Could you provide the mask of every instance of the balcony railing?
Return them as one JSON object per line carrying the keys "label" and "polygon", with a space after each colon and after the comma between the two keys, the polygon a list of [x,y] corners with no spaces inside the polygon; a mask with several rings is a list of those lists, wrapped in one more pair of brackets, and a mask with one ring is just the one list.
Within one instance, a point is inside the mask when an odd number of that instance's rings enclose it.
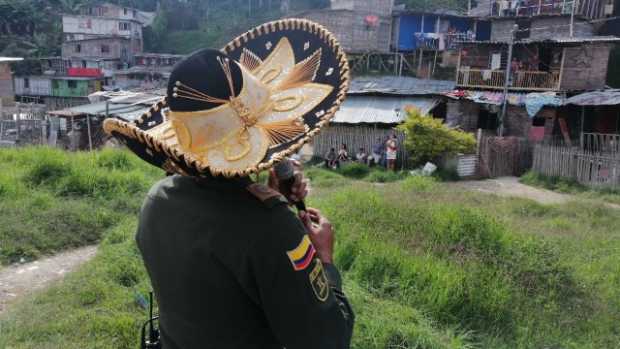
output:
{"label": "balcony railing", "polygon": [[[504,89],[505,79],[505,70],[468,69],[460,68],[457,74],[457,85],[464,87],[500,89]],[[515,90],[559,90],[559,72],[523,71],[517,71],[512,74],[512,85],[508,89]]]}
{"label": "balcony railing", "polygon": [[572,9],[573,4],[573,0],[496,0],[491,2],[491,16],[529,16],[545,14],[570,14]]}
{"label": "balcony railing", "polygon": [[451,50],[456,49],[459,42],[467,41],[475,39],[475,35],[473,32],[443,33],[414,33],[414,37],[418,48],[432,50]]}

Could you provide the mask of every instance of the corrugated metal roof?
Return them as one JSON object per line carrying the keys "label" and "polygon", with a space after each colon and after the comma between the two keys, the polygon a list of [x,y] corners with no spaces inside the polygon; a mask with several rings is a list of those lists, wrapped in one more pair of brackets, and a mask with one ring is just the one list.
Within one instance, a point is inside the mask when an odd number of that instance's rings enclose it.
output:
{"label": "corrugated metal roof", "polygon": [[94,116],[106,116],[106,104],[109,103],[108,115],[111,116],[120,117],[126,120],[133,120],[149,109],[150,105],[121,103],[110,103],[105,101],[64,109],[62,110],[49,112],[49,114],[57,116],[73,116],[77,117],[89,115]]}
{"label": "corrugated metal roof", "polygon": [[[97,102],[56,111],[49,112],[50,115],[61,116],[65,117],[70,116],[79,117],[88,115],[95,116],[104,116],[119,117],[129,121],[134,120],[147,111],[151,106],[162,98],[165,92],[164,90],[155,90],[148,93],[144,92],[119,91],[117,92],[98,92],[88,97],[98,101]],[[106,112],[106,105],[108,106]]]}
{"label": "corrugated metal roof", "polygon": [[415,95],[430,95],[447,93],[455,88],[455,81],[440,80],[420,79],[411,77],[395,76],[363,76],[352,79],[348,93],[349,95],[364,94],[383,94],[406,95],[414,96]]}
{"label": "corrugated metal roof", "polygon": [[0,62],[9,62],[22,61],[23,59],[24,58],[16,57],[0,57]]}
{"label": "corrugated metal roof", "polygon": [[[613,36],[595,36],[591,37],[564,37],[549,39],[550,38],[542,39],[525,39],[514,42],[516,44],[548,43],[572,44],[583,43],[595,43],[599,42],[606,43],[620,42],[620,38]],[[466,41],[457,41],[457,43],[466,44],[508,44],[508,41],[492,41],[468,40]]]}
{"label": "corrugated metal roof", "polygon": [[439,103],[436,98],[412,97],[389,97],[367,96],[351,96],[345,100],[341,107],[332,120],[331,123],[345,123],[349,124],[370,123],[396,124],[404,121],[405,116],[404,109],[408,106],[413,106],[419,108],[423,113],[427,113]]}
{"label": "corrugated metal roof", "polygon": [[585,106],[608,105],[616,105],[620,104],[620,89],[607,89],[609,90],[595,91],[587,92],[573,96],[567,99],[563,104],[571,104]]}

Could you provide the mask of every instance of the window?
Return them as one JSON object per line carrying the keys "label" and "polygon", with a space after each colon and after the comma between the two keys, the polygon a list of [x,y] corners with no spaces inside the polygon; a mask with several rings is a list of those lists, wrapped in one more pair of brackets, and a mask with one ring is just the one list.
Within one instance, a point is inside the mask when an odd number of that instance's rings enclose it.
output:
{"label": "window", "polygon": [[78,53],[82,52],[81,51],[81,44],[76,44],[75,48],[75,52]]}
{"label": "window", "polygon": [[53,89],[58,89],[59,87],[59,85],[58,80],[52,80],[52,85]]}
{"label": "window", "polygon": [[74,89],[77,88],[77,81],[73,80],[68,80],[68,86],[70,89]]}
{"label": "window", "polygon": [[119,30],[124,31],[126,31],[130,30],[130,24],[127,22],[119,22]]}
{"label": "window", "polygon": [[29,87],[30,89],[29,79],[30,78],[24,78],[24,88],[28,89]]}
{"label": "window", "polygon": [[128,13],[128,9],[127,8],[123,8],[124,14],[125,15],[129,14]]}
{"label": "window", "polygon": [[87,63],[84,59],[82,62],[81,60],[82,68],[86,68],[87,67]]}
{"label": "window", "polygon": [[101,45],[101,53],[108,53],[110,52],[110,48],[109,45]]}
{"label": "window", "polygon": [[137,10],[133,10],[132,14],[133,18],[136,18],[137,16]]}

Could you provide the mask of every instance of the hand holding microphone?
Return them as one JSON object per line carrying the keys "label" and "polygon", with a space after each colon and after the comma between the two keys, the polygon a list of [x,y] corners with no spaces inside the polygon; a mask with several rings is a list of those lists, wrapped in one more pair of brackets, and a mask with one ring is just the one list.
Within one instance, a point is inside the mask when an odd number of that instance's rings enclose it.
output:
{"label": "hand holding microphone", "polygon": [[289,159],[285,159],[279,163],[270,171],[269,186],[274,189],[277,190],[285,196],[290,203],[295,205],[299,211],[305,211],[306,209],[303,199],[304,200],[308,193],[308,181],[303,176],[302,172],[298,170],[302,167],[299,162]]}

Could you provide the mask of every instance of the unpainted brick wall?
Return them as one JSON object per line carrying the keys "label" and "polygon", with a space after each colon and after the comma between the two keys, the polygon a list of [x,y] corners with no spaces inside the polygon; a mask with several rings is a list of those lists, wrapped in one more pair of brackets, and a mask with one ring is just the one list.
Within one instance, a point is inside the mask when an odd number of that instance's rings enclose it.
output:
{"label": "unpainted brick wall", "polygon": [[379,27],[370,27],[366,26],[364,19],[367,14],[358,11],[340,10],[318,10],[316,11],[307,11],[300,16],[311,20],[323,25],[331,31],[336,37],[345,50],[349,52],[365,52],[370,51],[389,52],[390,47],[391,27],[391,17],[379,17]]}
{"label": "unpainted brick wall", "polygon": [[480,108],[479,104],[465,100],[449,100],[446,104],[447,108],[446,113],[446,123],[452,127],[460,127],[463,131],[473,132],[477,130],[478,119]]}
{"label": "unpainted brick wall", "polygon": [[[530,29],[530,39],[551,39],[566,38],[570,36],[570,16],[562,16],[560,17],[554,17],[532,18]],[[511,32],[515,23],[515,19],[497,19],[492,22],[491,41],[509,41]],[[573,35],[576,37],[592,37],[594,34],[594,28],[591,24],[581,20],[575,20],[573,27]]]}
{"label": "unpainted brick wall", "polygon": [[610,50],[611,48],[609,44],[585,44],[577,47],[567,47],[565,51],[566,55],[564,62],[564,69],[562,77],[561,86],[561,90],[576,90],[599,89],[604,88],[606,83],[607,72]]}

